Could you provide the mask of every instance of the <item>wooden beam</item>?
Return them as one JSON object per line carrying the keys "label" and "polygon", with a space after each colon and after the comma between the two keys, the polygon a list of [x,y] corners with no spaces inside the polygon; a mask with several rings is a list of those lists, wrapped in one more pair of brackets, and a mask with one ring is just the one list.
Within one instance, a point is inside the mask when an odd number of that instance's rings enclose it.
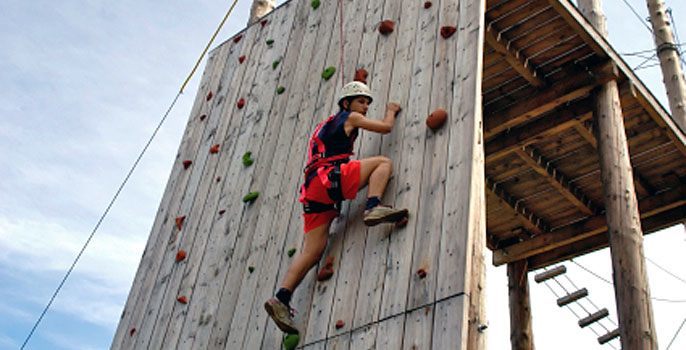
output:
{"label": "wooden beam", "polygon": [[[539,269],[545,267],[605,248],[609,246],[607,231],[556,249],[528,258],[529,268],[531,270]],[[654,232],[682,223],[686,217],[686,205],[681,205],[642,220],[642,228],[644,235]]]}
{"label": "wooden beam", "polygon": [[[607,230],[605,215],[601,214],[589,218],[555,230],[548,233],[536,236],[531,239],[508,247],[502,248],[493,252],[493,264],[497,266],[514,261],[524,259],[556,249],[584,239],[593,236],[601,234]],[[686,186],[683,186],[646,198],[639,202],[639,207],[642,220],[658,214],[680,206],[686,203]]]}
{"label": "wooden beam", "polygon": [[561,107],[548,113],[543,117],[523,126],[516,127],[487,142],[485,146],[486,156],[486,164],[503,158],[518,148],[525,146],[549,137],[569,128],[573,127],[576,123],[592,119],[593,103],[588,99],[584,99],[567,106]]}
{"label": "wooden beam", "polygon": [[618,77],[618,73],[614,64],[608,63],[599,66],[590,71],[584,71],[572,74],[570,78],[560,82],[526,100],[526,101],[501,112],[493,113],[486,112],[484,120],[484,138],[487,140],[504,131],[537,118],[544,114],[553,110],[566,103],[588,95],[595,87]]}
{"label": "wooden beam", "polygon": [[520,53],[520,51],[513,47],[511,41],[504,37],[502,33],[493,26],[491,22],[486,26],[485,35],[485,39],[486,43],[505,59],[510,65],[517,72],[532,85],[536,87],[542,87],[546,84],[534,67],[530,64],[529,59]]}
{"label": "wooden beam", "polygon": [[546,159],[533,147],[527,146],[522,148],[517,149],[516,153],[536,172],[541,175],[564,197],[574,205],[582,212],[588,215],[593,215],[597,210],[597,206],[577,187],[569,181],[568,177],[559,171],[551,162]]}
{"label": "wooden beam", "polygon": [[489,191],[496,196],[501,199],[502,203],[515,212],[518,219],[527,230],[536,235],[540,235],[548,231],[549,225],[530,210],[521,204],[521,200],[513,197],[498,184],[494,184],[490,179],[486,178],[485,181],[486,190]]}
{"label": "wooden beam", "polygon": [[528,282],[526,260],[510,263],[507,267],[509,304],[510,314],[510,340],[512,349],[523,350],[533,350],[534,348],[530,299],[529,286]]}

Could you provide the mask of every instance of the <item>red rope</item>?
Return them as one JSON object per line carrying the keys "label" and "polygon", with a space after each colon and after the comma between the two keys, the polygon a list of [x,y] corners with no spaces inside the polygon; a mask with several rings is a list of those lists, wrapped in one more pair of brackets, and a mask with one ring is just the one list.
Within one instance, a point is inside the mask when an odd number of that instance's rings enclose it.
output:
{"label": "red rope", "polygon": [[339,29],[340,29],[339,33],[340,49],[340,63],[341,83],[343,87],[345,83],[344,64],[344,42],[343,19],[344,18],[343,11],[343,0],[339,0],[339,10],[340,16]]}

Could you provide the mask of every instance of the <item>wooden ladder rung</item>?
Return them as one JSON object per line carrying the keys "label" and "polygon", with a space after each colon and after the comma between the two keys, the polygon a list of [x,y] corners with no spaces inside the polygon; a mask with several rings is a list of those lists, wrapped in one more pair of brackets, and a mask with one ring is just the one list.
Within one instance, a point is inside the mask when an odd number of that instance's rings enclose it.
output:
{"label": "wooden ladder rung", "polygon": [[603,318],[609,316],[609,311],[605,308],[602,309],[590,315],[579,320],[578,323],[581,328],[583,328],[593,323],[598,321]]}
{"label": "wooden ladder rung", "polygon": [[599,337],[597,339],[600,345],[604,344],[620,336],[619,328],[614,330],[606,334]]}
{"label": "wooden ladder rung", "polygon": [[565,296],[561,297],[557,300],[557,304],[561,307],[571,303],[580,299],[584,297],[588,296],[588,291],[585,287],[581,289],[576,291],[572,293]]}
{"label": "wooden ladder rung", "polygon": [[564,265],[560,265],[550,270],[545,271],[536,275],[535,275],[534,279],[537,283],[541,283],[542,282],[560,275],[566,272],[566,268]]}

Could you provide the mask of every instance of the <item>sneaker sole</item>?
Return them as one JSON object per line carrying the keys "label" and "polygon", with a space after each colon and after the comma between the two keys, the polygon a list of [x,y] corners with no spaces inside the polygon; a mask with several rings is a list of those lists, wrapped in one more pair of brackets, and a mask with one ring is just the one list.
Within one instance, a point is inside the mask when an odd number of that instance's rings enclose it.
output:
{"label": "sneaker sole", "polygon": [[367,226],[374,226],[383,223],[392,223],[397,222],[402,219],[408,216],[408,209],[403,209],[403,210],[395,212],[385,216],[375,218],[367,219],[363,219],[364,224]]}
{"label": "sneaker sole", "polygon": [[276,317],[276,313],[271,303],[268,300],[264,305],[266,311],[269,315],[271,319],[275,322],[278,328],[282,331],[289,334],[297,334],[299,333],[298,329],[282,321]]}

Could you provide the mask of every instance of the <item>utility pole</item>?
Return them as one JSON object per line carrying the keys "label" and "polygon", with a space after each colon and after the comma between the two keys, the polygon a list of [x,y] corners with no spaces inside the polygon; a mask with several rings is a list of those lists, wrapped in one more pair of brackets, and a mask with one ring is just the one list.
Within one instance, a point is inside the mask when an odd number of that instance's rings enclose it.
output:
{"label": "utility pole", "polygon": [[665,86],[672,115],[672,117],[680,128],[682,132],[686,133],[686,84],[680,62],[680,54],[675,42],[674,37],[665,8],[664,0],[646,0],[650,16],[650,20],[653,30],[653,35],[656,46],[657,54],[659,58],[663,76],[663,81]]}
{"label": "utility pole", "polygon": [[[643,250],[643,236],[633,179],[627,140],[616,80],[612,80],[599,88],[595,94],[594,121],[596,125],[599,157],[607,225],[611,251],[614,285],[622,349],[657,350],[657,343]],[[601,35],[607,36],[606,22],[603,14],[600,0],[578,0],[578,6],[582,13]]]}
{"label": "utility pole", "polygon": [[257,21],[262,17],[272,11],[275,7],[275,0],[254,0],[252,4],[248,25],[249,25]]}
{"label": "utility pole", "polygon": [[507,264],[508,285],[510,316],[510,334],[511,348],[514,350],[534,350],[531,310],[528,279],[527,260],[520,260]]}

